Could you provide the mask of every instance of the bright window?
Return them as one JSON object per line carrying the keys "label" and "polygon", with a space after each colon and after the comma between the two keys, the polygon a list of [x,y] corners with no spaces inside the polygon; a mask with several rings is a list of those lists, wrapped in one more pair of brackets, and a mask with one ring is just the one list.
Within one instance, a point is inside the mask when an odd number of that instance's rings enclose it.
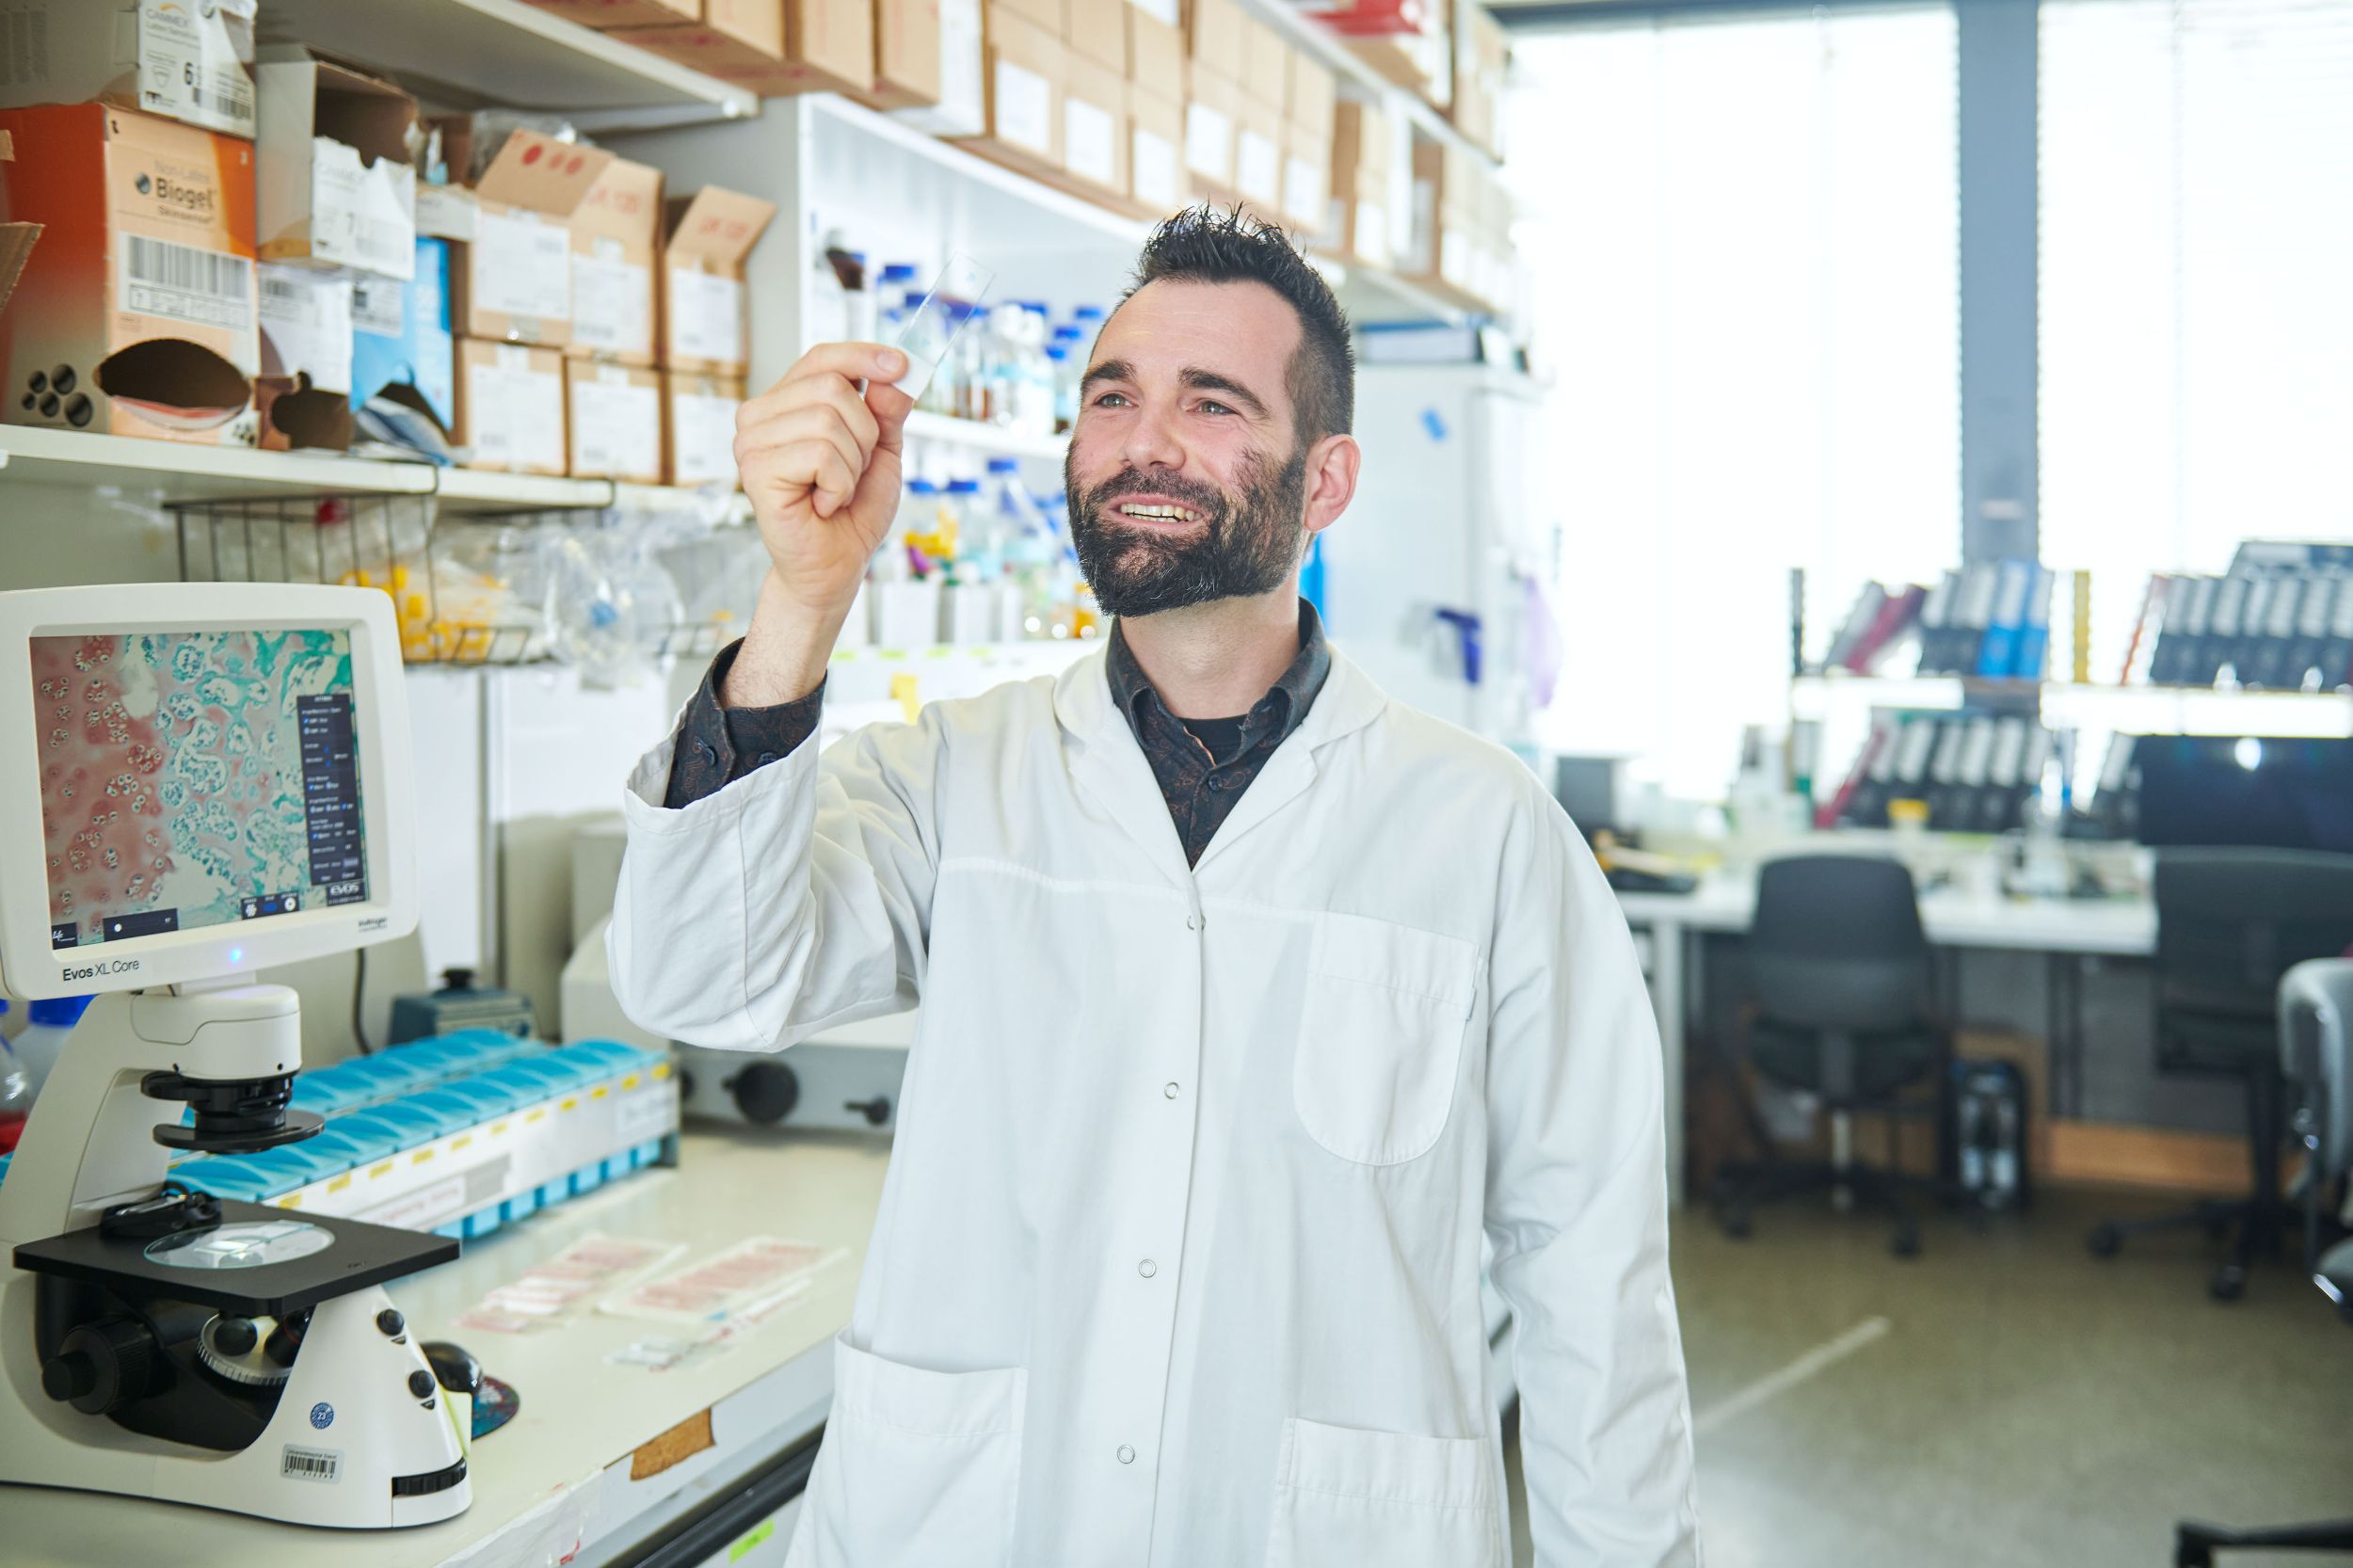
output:
{"label": "bright window", "polygon": [[1547,363],[1557,372],[1539,491],[1561,524],[1567,669],[1542,736],[1560,749],[1630,751],[1674,795],[1720,799],[1736,767],[1741,727],[1787,719],[1788,568],[1807,568],[1811,652],[1817,655],[1865,579],[1928,581],[1958,561],[1960,534],[1955,22],[1946,8],[1722,22],[1687,20],[1521,39],[1508,172],[1523,208],[1519,251],[1538,260],[1532,314]]}

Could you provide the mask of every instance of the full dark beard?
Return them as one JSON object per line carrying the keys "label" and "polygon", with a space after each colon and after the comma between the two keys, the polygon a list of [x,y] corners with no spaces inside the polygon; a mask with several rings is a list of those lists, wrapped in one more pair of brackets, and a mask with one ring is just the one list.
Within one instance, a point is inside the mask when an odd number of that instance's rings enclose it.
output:
{"label": "full dark beard", "polygon": [[[1282,587],[1297,570],[1304,532],[1305,450],[1301,450],[1277,471],[1263,453],[1249,458],[1240,470],[1238,492],[1175,475],[1148,473],[1130,467],[1080,493],[1065,458],[1065,489],[1072,499],[1069,522],[1081,570],[1103,611],[1114,616],[1137,616],[1233,598],[1267,595]],[[1109,518],[1105,506],[1116,495],[1136,492],[1160,493],[1204,516],[1204,525],[1176,536],[1145,532]]]}

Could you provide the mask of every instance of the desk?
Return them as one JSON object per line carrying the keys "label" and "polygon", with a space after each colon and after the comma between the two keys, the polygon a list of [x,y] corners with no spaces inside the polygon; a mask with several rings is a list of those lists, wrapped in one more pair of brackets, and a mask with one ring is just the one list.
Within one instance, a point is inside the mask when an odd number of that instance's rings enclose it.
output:
{"label": "desk", "polygon": [[[887,1166],[888,1144],[853,1135],[811,1135],[788,1143],[769,1134],[695,1130],[683,1135],[679,1168],[646,1172],[467,1244],[459,1260],[388,1288],[420,1337],[456,1339],[520,1392],[519,1416],[472,1449],[473,1504],[458,1518],[411,1529],[359,1532],[295,1527],[186,1506],[53,1489],[0,1488],[1,1554],[10,1568],[116,1568],[136,1563],[239,1564],[243,1568],[427,1568],[552,1563],[580,1539],[579,1564],[630,1560],[636,1546],[747,1465],[816,1432],[831,1404],[833,1336],[847,1322]],[[818,1274],[808,1296],[764,1321],[730,1349],[700,1363],[667,1371],[605,1364],[605,1355],[665,1327],[592,1312],[555,1329],[517,1336],[455,1329],[450,1321],[491,1289],[591,1231],[685,1242],[689,1260],[720,1251],[749,1234],[769,1234],[849,1249],[850,1256]],[[643,1480],[631,1479],[633,1449],[708,1409],[714,1446]]]}
{"label": "desk", "polygon": [[[2046,954],[2051,983],[2049,995],[2052,1112],[2060,1115],[2080,1114],[2083,1099],[2083,1048],[2080,1001],[2081,962],[2085,956],[2146,957],[2154,952],[2157,923],[2154,903],[2145,897],[2104,900],[2020,900],[1947,887],[1922,893],[1917,904],[1928,941],[1938,948],[2021,951]],[[1620,904],[1637,937],[1657,1014],[1664,1056],[1671,1202],[1681,1204],[1684,1185],[1683,1079],[1694,935],[1748,931],[1755,906],[1754,875],[1720,873],[1708,875],[1691,894],[1621,893]]]}

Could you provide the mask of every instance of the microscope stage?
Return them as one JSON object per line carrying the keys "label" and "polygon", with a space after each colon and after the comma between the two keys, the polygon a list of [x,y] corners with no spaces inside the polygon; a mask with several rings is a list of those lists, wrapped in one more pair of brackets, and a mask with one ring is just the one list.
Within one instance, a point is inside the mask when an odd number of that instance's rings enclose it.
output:
{"label": "microscope stage", "polygon": [[[87,1281],[142,1297],[168,1297],[245,1316],[280,1317],[354,1291],[456,1259],[460,1243],[453,1239],[338,1217],[306,1215],[282,1208],[222,1199],[220,1232],[241,1227],[258,1237],[264,1227],[300,1225],[331,1238],[320,1247],[316,1236],[288,1232],[295,1244],[258,1250],[255,1255],[283,1257],[244,1265],[191,1267],[148,1239],[108,1239],[95,1226],[16,1246],[12,1258],[19,1269]],[[189,1233],[190,1249],[201,1247],[206,1232]],[[308,1242],[314,1250],[288,1257]]]}

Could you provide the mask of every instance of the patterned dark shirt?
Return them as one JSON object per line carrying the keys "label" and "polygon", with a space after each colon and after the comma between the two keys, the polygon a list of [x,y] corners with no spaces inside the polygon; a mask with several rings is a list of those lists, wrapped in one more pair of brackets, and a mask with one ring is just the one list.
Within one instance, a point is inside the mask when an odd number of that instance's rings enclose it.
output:
{"label": "patterned dark shirt", "polygon": [[[1230,719],[1182,721],[1171,714],[1139,665],[1115,622],[1108,652],[1107,675],[1112,694],[1151,765],[1190,863],[1196,863],[1220,825],[1277,748],[1303,722],[1330,671],[1330,651],[1314,607],[1300,601],[1298,654],[1284,674],[1248,713]],[[683,715],[665,796],[670,809],[691,805],[794,750],[818,728],[824,686],[792,702],[768,707],[723,708],[717,694],[741,643],[720,651]]]}

